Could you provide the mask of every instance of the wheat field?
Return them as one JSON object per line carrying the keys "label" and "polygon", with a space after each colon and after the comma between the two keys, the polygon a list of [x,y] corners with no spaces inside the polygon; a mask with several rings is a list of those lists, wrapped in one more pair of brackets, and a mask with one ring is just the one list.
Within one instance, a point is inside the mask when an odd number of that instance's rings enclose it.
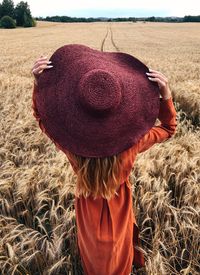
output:
{"label": "wheat field", "polygon": [[74,43],[84,44],[103,51],[119,51],[129,53],[138,58],[151,68],[162,72],[168,77],[177,114],[178,125],[175,135],[164,143],[154,145],[147,151],[138,155],[130,176],[132,187],[134,211],[139,228],[142,247],[146,261],[145,268],[136,270],[133,266],[132,274],[165,275],[173,274],[194,275],[200,274],[200,84],[200,25],[196,23],[135,23],[129,22],[113,23],[58,23],[38,21],[35,28],[0,29],[0,119],[1,132],[0,139],[0,274],[29,274],[33,275],[40,274],[83,274],[76,243],[76,227],[74,203],[74,187],[77,180],[67,159],[41,131],[33,116],[31,101],[33,82],[31,71],[34,62],[42,53],[50,58],[54,51],[65,44]]}

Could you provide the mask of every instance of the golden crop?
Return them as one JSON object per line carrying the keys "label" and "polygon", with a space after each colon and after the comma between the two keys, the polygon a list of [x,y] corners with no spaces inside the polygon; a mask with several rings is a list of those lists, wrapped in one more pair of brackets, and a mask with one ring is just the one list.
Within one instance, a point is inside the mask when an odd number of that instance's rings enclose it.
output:
{"label": "golden crop", "polygon": [[176,134],[166,142],[154,145],[151,149],[137,156],[130,178],[133,185],[134,211],[140,231],[140,235],[147,265],[145,270],[139,271],[133,267],[132,274],[168,275],[173,274],[199,274],[200,266],[200,135],[199,127],[200,121],[200,25],[195,23],[68,23],[39,22],[36,28],[0,29],[0,123],[1,127],[0,146],[0,274],[81,274],[81,266],[76,244],[76,227],[74,205],[74,189],[76,178],[66,157],[61,151],[57,151],[54,145],[41,131],[32,114],[31,101],[33,82],[31,71],[33,64],[41,54],[47,55],[49,59],[54,51],[65,44],[78,43],[106,51],[120,51],[130,53],[141,60],[152,69],[161,71],[168,77],[177,112],[178,125]]}

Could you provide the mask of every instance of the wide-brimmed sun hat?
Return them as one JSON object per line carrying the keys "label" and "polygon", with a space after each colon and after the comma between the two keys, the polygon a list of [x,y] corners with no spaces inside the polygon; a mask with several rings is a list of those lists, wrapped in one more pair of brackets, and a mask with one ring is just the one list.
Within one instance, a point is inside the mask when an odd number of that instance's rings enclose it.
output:
{"label": "wide-brimmed sun hat", "polygon": [[81,44],[67,44],[57,49],[49,59],[52,62],[53,68],[44,70],[38,79],[38,87],[34,92],[35,102],[39,116],[48,136],[63,149],[84,157],[106,157],[118,154],[136,144],[142,136],[146,133],[153,127],[158,116],[160,106],[159,91],[157,83],[149,80],[145,74],[149,71],[148,67],[135,57],[129,54],[121,52],[103,52]]}

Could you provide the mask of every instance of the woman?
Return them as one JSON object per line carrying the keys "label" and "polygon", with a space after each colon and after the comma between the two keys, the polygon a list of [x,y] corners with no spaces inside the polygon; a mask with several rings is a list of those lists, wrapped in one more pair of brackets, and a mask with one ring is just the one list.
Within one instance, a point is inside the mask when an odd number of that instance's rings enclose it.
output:
{"label": "woman", "polygon": [[[32,69],[34,77],[33,108],[35,117],[39,123],[41,129],[68,158],[77,176],[75,203],[78,241],[78,246],[85,274],[125,275],[130,273],[132,269],[132,264],[137,267],[145,266],[144,255],[137,249],[140,245],[139,233],[132,207],[132,194],[129,176],[137,154],[149,149],[153,144],[163,142],[175,134],[177,124],[176,117],[176,111],[173,104],[171,93],[166,76],[158,71],[150,70],[136,58],[124,53],[107,53],[98,51],[82,45],[67,45],[58,49],[51,58],[51,62],[44,56],[37,59]],[[62,125],[54,129],[49,120],[55,120],[52,125],[60,124],[55,115],[63,119]],[[161,121],[160,125],[154,126],[156,117]],[[45,73],[56,67],[55,71],[51,73]],[[60,116],[61,109],[64,115]],[[46,75],[42,77],[43,70]],[[67,116],[68,122],[64,121]]]}

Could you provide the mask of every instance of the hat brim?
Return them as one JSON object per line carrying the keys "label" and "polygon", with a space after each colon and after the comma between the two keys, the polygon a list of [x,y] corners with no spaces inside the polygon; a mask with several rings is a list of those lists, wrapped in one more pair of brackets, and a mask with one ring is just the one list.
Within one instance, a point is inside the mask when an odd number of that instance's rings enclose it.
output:
{"label": "hat brim", "polygon": [[[42,122],[48,135],[64,149],[81,156],[90,157],[106,157],[118,154],[136,144],[143,135],[153,127],[158,116],[160,104],[158,85],[147,78],[148,67],[135,57],[126,53],[118,52],[102,52],[80,44],[69,44],[60,48],[51,56],[50,60],[54,66],[49,70],[44,70],[38,80],[38,88],[35,96],[37,108]],[[122,96],[120,104],[112,114],[111,116],[105,116],[94,117],[89,112],[85,112],[77,102],[77,87],[82,75],[95,68],[98,68],[112,72],[120,82],[122,86]]]}

